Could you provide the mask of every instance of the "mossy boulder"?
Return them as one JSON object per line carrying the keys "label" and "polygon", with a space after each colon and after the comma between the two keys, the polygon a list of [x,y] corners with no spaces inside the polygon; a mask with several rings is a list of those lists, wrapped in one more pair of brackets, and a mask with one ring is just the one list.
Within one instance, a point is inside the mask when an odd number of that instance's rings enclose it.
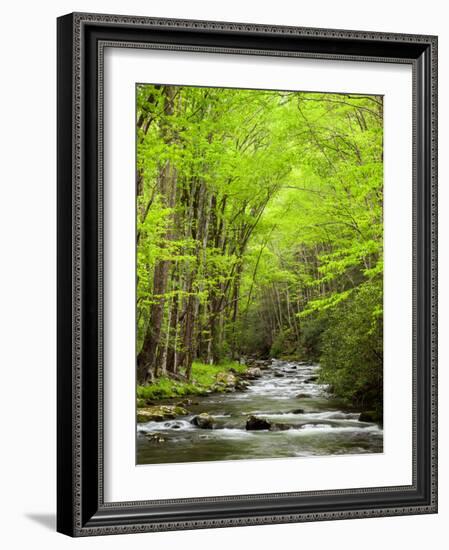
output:
{"label": "mossy boulder", "polygon": [[212,429],[213,427],[214,420],[212,416],[211,416],[207,413],[204,412],[197,415],[192,418],[191,423],[199,428],[204,429]]}
{"label": "mossy boulder", "polygon": [[234,387],[237,383],[237,378],[234,373],[228,372],[219,372],[216,376],[216,384],[214,385],[223,385],[226,387]]}
{"label": "mossy boulder", "polygon": [[245,391],[251,385],[250,382],[249,382],[245,380],[239,380],[236,385],[236,389],[241,391]]}
{"label": "mossy boulder", "polygon": [[142,423],[152,421],[161,421],[175,418],[178,416],[188,415],[188,411],[183,407],[179,405],[163,405],[159,406],[155,406],[142,408],[137,408],[137,422]]}
{"label": "mossy boulder", "polygon": [[221,383],[214,383],[210,388],[210,392],[214,392],[221,393],[226,391],[227,387],[225,383],[219,382]]}
{"label": "mossy boulder", "polygon": [[254,380],[260,378],[262,375],[261,369],[258,367],[251,367],[247,369],[248,370],[244,373],[243,377],[248,380]]}

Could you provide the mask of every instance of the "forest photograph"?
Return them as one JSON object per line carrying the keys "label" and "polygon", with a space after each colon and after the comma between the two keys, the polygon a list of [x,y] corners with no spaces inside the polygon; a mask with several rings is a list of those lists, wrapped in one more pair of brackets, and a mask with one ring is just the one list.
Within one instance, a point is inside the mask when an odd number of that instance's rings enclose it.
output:
{"label": "forest photograph", "polygon": [[146,464],[383,453],[383,97],[374,95],[182,86],[162,84],[137,84],[136,93],[136,464]]}

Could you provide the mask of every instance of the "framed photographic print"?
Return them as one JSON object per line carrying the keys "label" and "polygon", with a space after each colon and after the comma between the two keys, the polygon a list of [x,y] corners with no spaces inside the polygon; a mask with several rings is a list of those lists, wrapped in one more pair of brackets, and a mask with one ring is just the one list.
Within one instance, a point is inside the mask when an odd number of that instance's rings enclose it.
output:
{"label": "framed photographic print", "polygon": [[437,122],[437,37],[78,13],[58,18],[58,531],[77,536],[427,513],[437,512],[437,282],[436,278]]}

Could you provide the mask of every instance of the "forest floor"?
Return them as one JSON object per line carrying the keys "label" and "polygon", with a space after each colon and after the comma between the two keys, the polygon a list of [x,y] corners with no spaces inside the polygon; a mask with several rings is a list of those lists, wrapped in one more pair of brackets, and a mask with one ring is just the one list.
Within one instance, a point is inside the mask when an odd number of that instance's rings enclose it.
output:
{"label": "forest floor", "polygon": [[137,385],[137,406],[142,407],[153,404],[152,402],[164,399],[208,394],[212,392],[223,392],[236,387],[240,382],[240,375],[244,375],[248,371],[248,366],[235,361],[229,361],[219,365],[210,365],[199,362],[193,362],[190,380],[178,380],[165,376],[157,378],[154,382],[146,386]]}

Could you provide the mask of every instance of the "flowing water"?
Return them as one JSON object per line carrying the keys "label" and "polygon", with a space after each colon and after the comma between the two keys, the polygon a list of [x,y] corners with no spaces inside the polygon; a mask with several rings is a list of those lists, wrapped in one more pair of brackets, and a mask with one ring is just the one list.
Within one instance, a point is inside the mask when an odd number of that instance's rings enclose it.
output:
{"label": "flowing water", "polygon": [[[260,378],[251,382],[251,386],[243,392],[211,394],[207,396],[193,398],[194,404],[188,406],[190,414],[169,421],[141,423],[137,424],[137,463],[141,464],[284,457],[303,457],[345,454],[378,453],[383,452],[383,431],[378,424],[358,421],[359,413],[345,409],[341,403],[330,395],[327,386],[316,383],[319,366],[274,360],[270,367],[263,370]],[[251,414],[277,424],[289,424],[289,429],[281,431],[249,431],[245,429],[246,420]],[[214,429],[201,429],[191,423],[192,416],[205,412],[214,417]]]}

